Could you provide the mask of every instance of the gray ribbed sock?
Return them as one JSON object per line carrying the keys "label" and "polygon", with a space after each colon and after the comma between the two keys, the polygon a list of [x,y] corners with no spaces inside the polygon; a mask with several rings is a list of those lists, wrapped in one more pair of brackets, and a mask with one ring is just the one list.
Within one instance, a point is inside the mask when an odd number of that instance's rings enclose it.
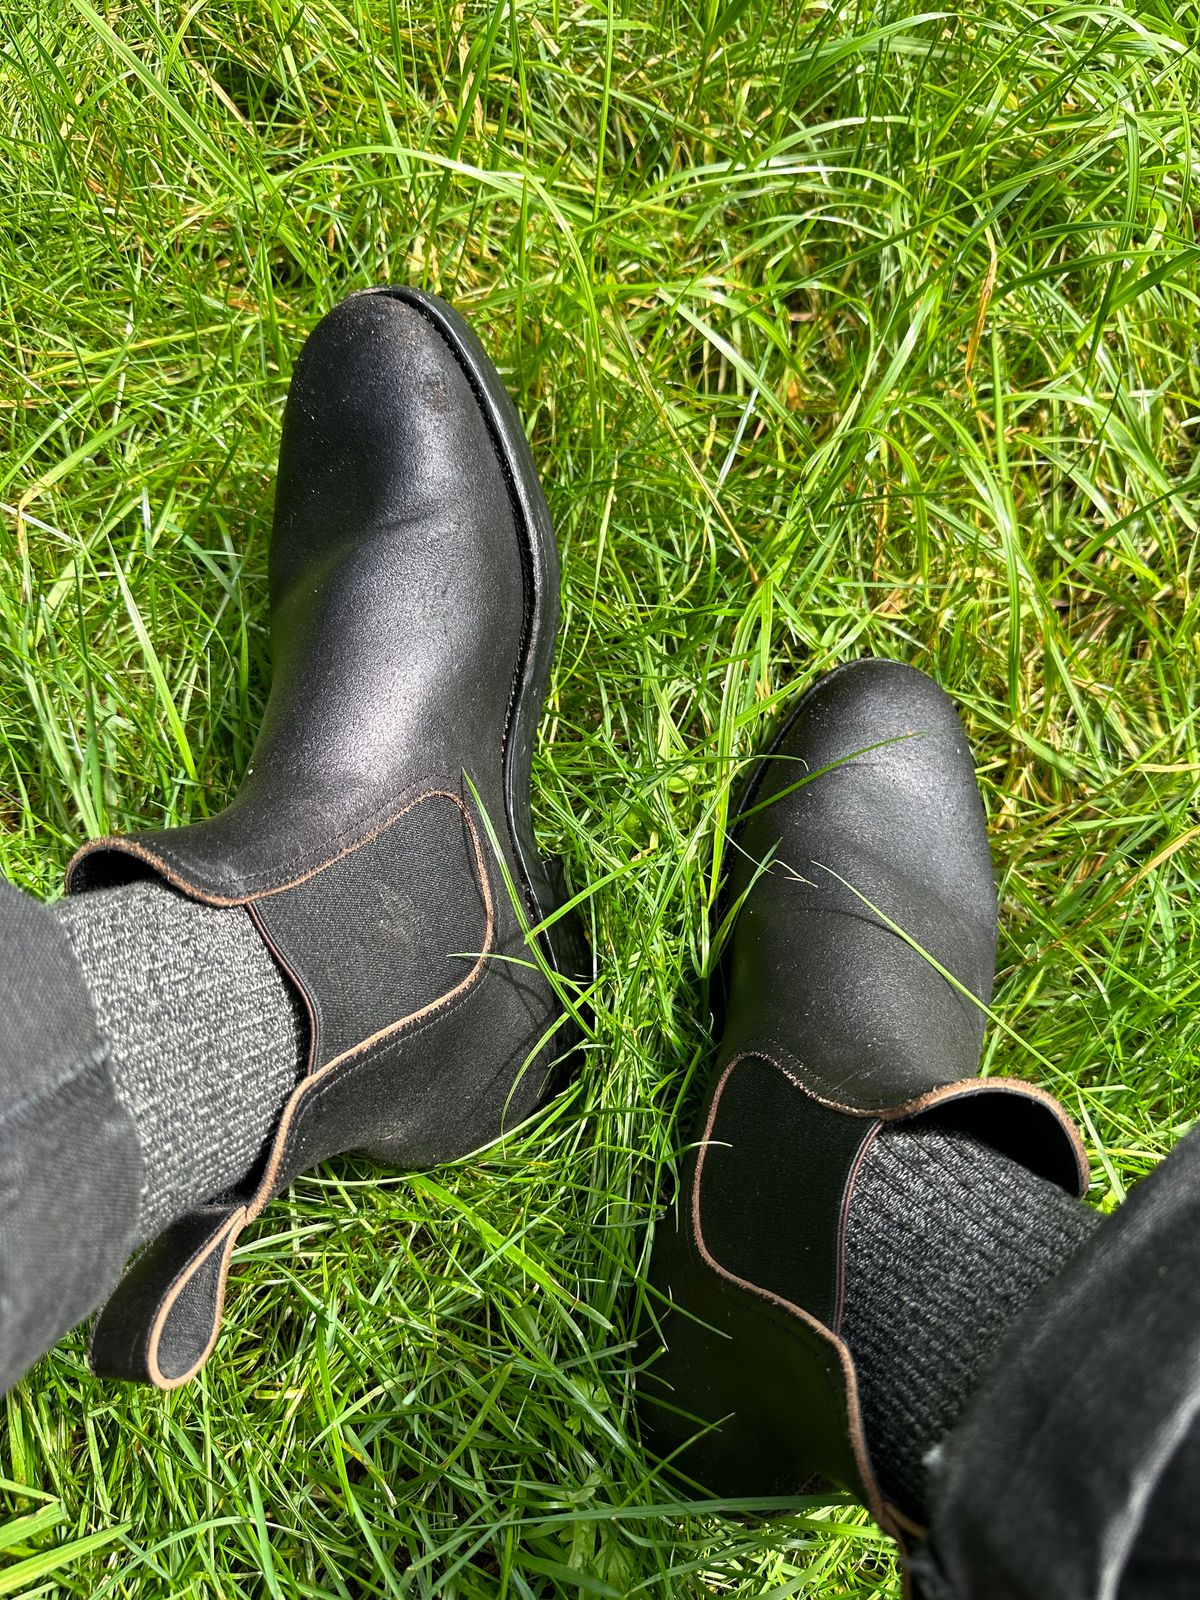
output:
{"label": "gray ribbed sock", "polygon": [[110,1068],[117,1096],[133,1118],[144,1160],[138,1235],[145,1243],[192,1206],[236,1184],[252,1167],[299,1073],[306,1034],[298,1004],[243,907],[220,908],[198,904],[153,879],[67,898],[53,906],[85,975],[101,1033],[110,1048]]}
{"label": "gray ribbed sock", "polygon": [[853,1192],[848,1223],[844,1305],[841,1333],[855,1358],[866,1438],[885,1492],[902,1510],[919,1518],[925,1505],[925,1456],[954,1427],[1008,1326],[1102,1221],[1098,1214],[1057,1187],[964,1134],[928,1126],[884,1128],[868,1152]]}

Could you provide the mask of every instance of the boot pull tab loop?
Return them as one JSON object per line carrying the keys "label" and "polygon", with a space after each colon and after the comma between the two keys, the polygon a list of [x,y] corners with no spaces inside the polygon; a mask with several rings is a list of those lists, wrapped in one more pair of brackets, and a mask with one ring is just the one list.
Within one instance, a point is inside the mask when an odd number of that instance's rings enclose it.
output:
{"label": "boot pull tab loop", "polygon": [[240,1203],[211,1203],[195,1209],[173,1224],[137,1257],[101,1311],[93,1327],[89,1348],[91,1370],[99,1377],[139,1381],[165,1391],[181,1386],[201,1368],[215,1345],[221,1320],[228,1270],[234,1244],[248,1218],[247,1207]]}

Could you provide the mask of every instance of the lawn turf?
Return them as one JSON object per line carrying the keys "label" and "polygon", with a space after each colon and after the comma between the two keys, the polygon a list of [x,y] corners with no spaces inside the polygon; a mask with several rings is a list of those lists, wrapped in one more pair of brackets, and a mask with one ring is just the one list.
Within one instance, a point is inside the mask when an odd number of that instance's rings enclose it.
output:
{"label": "lawn turf", "polygon": [[872,651],[930,670],[960,702],[976,749],[1003,899],[998,991],[985,1064],[1056,1091],[1085,1125],[1098,1206],[1114,1206],[1199,1114],[1197,492],[1196,3],[981,3],[949,12],[841,3],[570,4],[565,0],[200,0],[4,0],[0,7],[0,867],[24,887],[52,896],[73,846],[88,834],[199,818],[224,803],[246,763],[266,682],[265,565],[281,403],[299,344],[318,316],[350,289],[390,279],[445,293],[472,318],[519,401],[556,521],[564,565],[564,623],[534,784],[538,829],[584,899],[600,967],[588,1061],[575,1091],[506,1145],[446,1171],[397,1177],[350,1159],[303,1178],[239,1249],[222,1340],[199,1381],[169,1396],[93,1382],[76,1333],[7,1396],[0,1595],[294,1597],[899,1596],[888,1543],[847,1503],[723,1521],[658,1475],[638,1445],[629,1332],[649,1235],[709,1048],[710,924],[732,787],[781,710],[829,665]]}

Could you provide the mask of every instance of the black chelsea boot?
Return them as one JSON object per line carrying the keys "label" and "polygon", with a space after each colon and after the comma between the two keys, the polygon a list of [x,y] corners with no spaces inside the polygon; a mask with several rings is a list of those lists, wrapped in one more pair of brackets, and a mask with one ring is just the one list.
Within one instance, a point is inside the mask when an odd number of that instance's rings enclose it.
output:
{"label": "black chelsea boot", "polygon": [[407,288],[355,293],[324,318],[306,343],[292,378],[284,422],[270,563],[273,686],[243,787],[223,813],[193,826],[86,844],[67,871],[71,893],[151,874],[210,905],[244,905],[302,1001],[310,1022],[310,1057],[251,1182],[183,1217],[138,1257],[95,1323],[90,1355],[96,1372],[175,1388],[199,1370],[216,1341],[229,1262],[238,1233],[298,1174],[338,1152],[360,1149],[397,1168],[425,1167],[465,1155],[517,1126],[550,1092],[576,1041],[570,999],[588,968],[580,929],[534,842],[530,806],[531,751],[551,666],[558,615],[558,566],[550,519],[522,428],[496,371],[466,323],[439,299]]}
{"label": "black chelsea boot", "polygon": [[915,1528],[880,1493],[860,1417],[853,1355],[839,1336],[847,1213],[857,1173],[873,1140],[888,1122],[928,1120],[967,1131],[1075,1194],[1085,1192],[1088,1174],[1080,1141],[1064,1111],[1048,1095],[1019,1081],[977,1077],[987,1003],[992,991],[997,909],[983,814],[968,746],[952,703],[923,673],[890,662],[866,659],[836,670],[805,695],[760,764],[743,798],[732,840],[727,901],[737,912],[722,975],[725,1009],[722,1036],[692,1151],[684,1163],[674,1211],[657,1224],[651,1267],[651,1325],[643,1332],[639,1389],[648,1442],[674,1469],[721,1498],[791,1496],[827,1484],[852,1492],[902,1542]]}

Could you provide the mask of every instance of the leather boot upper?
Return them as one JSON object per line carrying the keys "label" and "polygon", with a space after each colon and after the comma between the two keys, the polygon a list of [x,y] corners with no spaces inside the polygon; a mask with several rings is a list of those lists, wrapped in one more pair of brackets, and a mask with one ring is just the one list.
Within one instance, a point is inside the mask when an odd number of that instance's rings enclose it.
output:
{"label": "leather boot upper", "polygon": [[568,990],[586,977],[586,957],[575,918],[559,914],[565,892],[534,842],[530,798],[531,748],[549,677],[558,613],[558,567],[549,515],[518,417],[479,341],[452,308],[421,292],[399,288],[355,294],[321,321],[297,362],[285,414],[270,565],[273,684],[251,761],[238,795],[220,815],[183,828],[87,844],[68,868],[72,892],[150,871],[204,902],[244,905],[301,1000],[309,1021],[309,1061],[257,1169],[240,1189],[186,1215],[139,1257],[97,1323],[91,1347],[96,1370],[171,1387],[195,1373],[215,1341],[231,1253],[240,1229],[301,1171],[340,1151],[359,1148],[396,1167],[426,1166],[466,1155],[516,1127],[552,1089],[575,1037]]}
{"label": "leather boot upper", "polygon": [[[925,674],[892,661],[866,659],[831,672],[801,701],[744,797],[730,850],[728,902],[739,907],[722,981],[728,994],[718,1070],[739,1055],[762,1052],[787,1070],[811,1097],[853,1114],[912,1115],[953,1085],[986,1091],[989,1080],[976,1080],[994,973],[997,907],[985,822],[968,744],[953,703]],[[1079,1183],[1079,1146],[1065,1121],[1046,1120],[1020,1085],[1020,1104],[989,1100],[990,1142],[1009,1147],[1008,1122],[1016,1118],[1022,1157],[1049,1179],[1072,1189]]]}
{"label": "leather boot upper", "polygon": [[919,1097],[933,1086],[976,1074],[993,977],[996,929],[996,899],[982,811],[969,750],[955,709],[928,677],[892,662],[863,661],[834,673],[801,705],[780,744],[765,757],[731,850],[729,897],[742,902],[732,938],[728,976],[730,1001],[721,1053],[728,1055],[756,1035],[788,1057],[815,1095],[859,1110],[896,1106]]}
{"label": "leather boot upper", "polygon": [[644,1417],[661,1454],[697,1484],[725,1496],[796,1495],[824,1480],[857,1494],[888,1530],[903,1538],[913,1525],[880,1495],[858,1406],[853,1354],[839,1336],[844,1286],[846,1221],[860,1167],[885,1120],[934,1119],[963,1129],[1075,1193],[1086,1187],[1087,1169],[1077,1134],[1050,1095],[1018,1081],[976,1077],[995,963],[996,902],[982,809],[963,729],[948,698],[924,675],[892,662],[866,660],[839,668],[805,695],[760,763],[742,799],[727,849],[726,908],[734,920],[718,988],[721,1034],[694,1144],[683,1166],[674,1217],[659,1222],[654,1242],[652,1330],[642,1336]]}

